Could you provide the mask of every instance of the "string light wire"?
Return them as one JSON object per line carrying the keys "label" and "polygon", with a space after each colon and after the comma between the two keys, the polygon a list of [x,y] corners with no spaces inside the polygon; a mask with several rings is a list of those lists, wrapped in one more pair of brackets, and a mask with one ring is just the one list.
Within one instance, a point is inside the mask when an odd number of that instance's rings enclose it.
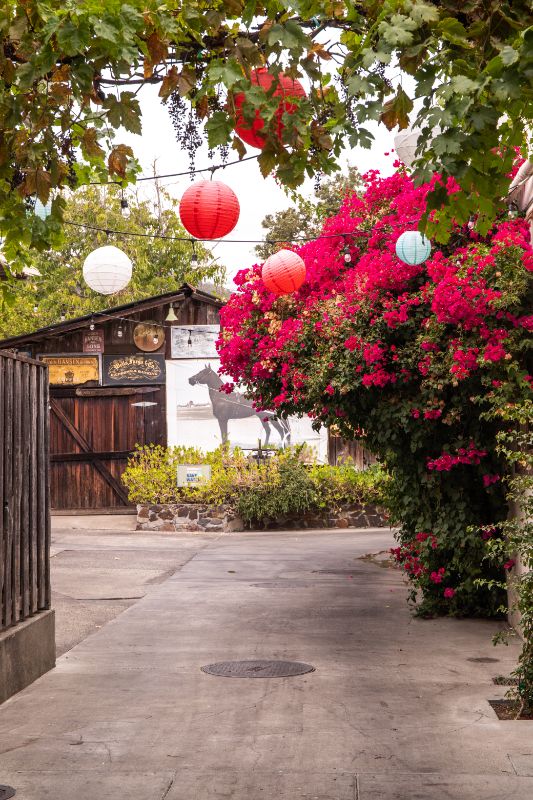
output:
{"label": "string light wire", "polygon": [[152,232],[151,233],[119,230],[106,227],[95,226],[87,223],[76,222],[69,220],[63,220],[65,224],[111,235],[142,238],[156,238],[166,240],[193,243],[197,241],[202,242],[221,244],[227,243],[230,244],[288,244],[298,241],[319,241],[317,240],[357,236],[365,236],[368,234],[362,231],[340,232],[332,234],[321,234],[314,236],[302,236],[294,237],[290,240],[284,239],[217,239],[195,238],[193,239],[189,236],[178,236],[163,234]]}

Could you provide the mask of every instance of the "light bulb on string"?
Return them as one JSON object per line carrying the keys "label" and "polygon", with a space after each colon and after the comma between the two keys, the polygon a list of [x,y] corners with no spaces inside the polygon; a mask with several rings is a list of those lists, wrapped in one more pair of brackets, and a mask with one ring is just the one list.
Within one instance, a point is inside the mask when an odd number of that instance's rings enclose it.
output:
{"label": "light bulb on string", "polygon": [[62,323],[66,321],[66,313],[65,309],[62,309],[60,313],[60,320]]}
{"label": "light bulb on string", "polygon": [[36,303],[33,308],[33,311],[36,315],[38,312],[38,306]]}
{"label": "light bulb on string", "polygon": [[191,240],[192,244],[192,248],[191,265],[195,269],[198,265],[198,256],[196,252],[196,245],[194,240]]}
{"label": "light bulb on string", "polygon": [[122,193],[120,203],[121,215],[122,213],[123,218],[128,219],[130,216],[130,210],[128,202],[122,191]]}
{"label": "light bulb on string", "polygon": [[190,330],[188,331],[189,335],[187,344],[190,348],[192,345],[192,330]]}
{"label": "light bulb on string", "polygon": [[123,330],[122,325],[119,325],[118,329],[117,327],[117,336],[118,338],[122,338],[123,336]]}
{"label": "light bulb on string", "polygon": [[91,321],[89,327],[90,331],[94,331],[95,327],[94,318],[91,318]]}
{"label": "light bulb on string", "polygon": [[517,203],[513,201],[509,204],[508,209],[508,216],[512,219],[513,219],[517,218],[519,214],[519,209]]}
{"label": "light bulb on string", "polygon": [[159,342],[159,338],[158,334],[155,334],[153,338],[153,343],[157,345]]}

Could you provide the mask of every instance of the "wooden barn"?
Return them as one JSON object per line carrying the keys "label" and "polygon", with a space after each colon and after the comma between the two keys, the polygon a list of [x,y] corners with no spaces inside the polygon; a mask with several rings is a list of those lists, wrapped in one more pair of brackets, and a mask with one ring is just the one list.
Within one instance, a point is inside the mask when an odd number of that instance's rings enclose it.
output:
{"label": "wooden barn", "polygon": [[222,302],[212,295],[184,284],[176,291],[63,322],[2,341],[0,348],[36,358],[48,364],[50,379],[50,442],[51,450],[50,483],[52,509],[119,509],[128,505],[126,491],[120,480],[128,457],[137,443],[167,443],[167,426],[165,380],[166,361],[179,354],[174,351],[169,326],[176,326],[187,349],[195,331],[217,330]]}
{"label": "wooden barn", "polygon": [[258,443],[279,445],[304,443],[314,450],[317,460],[334,464],[348,459],[363,469],[367,464],[367,453],[356,443],[313,430],[309,418],[280,421],[273,412],[257,412],[239,391],[229,395],[217,391],[223,382],[218,373],[219,362],[215,345],[219,334],[221,299],[186,283],[174,292],[116,307],[0,341],[0,348],[48,363],[50,386],[50,496],[53,511],[121,511],[129,506],[126,490],[120,479],[134,446],[152,443],[173,446],[198,447],[207,452],[226,440],[247,450],[257,448]]}

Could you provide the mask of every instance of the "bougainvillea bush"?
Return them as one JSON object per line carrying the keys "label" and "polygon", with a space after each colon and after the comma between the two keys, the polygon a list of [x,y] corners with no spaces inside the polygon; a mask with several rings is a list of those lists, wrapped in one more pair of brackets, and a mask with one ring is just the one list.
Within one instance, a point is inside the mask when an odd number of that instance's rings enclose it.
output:
{"label": "bougainvillea bush", "polygon": [[[282,414],[309,413],[318,423],[336,427],[345,437],[362,437],[392,473],[389,506],[400,528],[395,557],[407,573],[420,613],[495,614],[502,600],[495,586],[504,564],[491,564],[484,558],[487,538],[500,535],[496,525],[488,531],[482,527],[504,519],[507,512],[502,480],[508,469],[494,442],[502,421],[482,414],[487,405],[514,403],[531,392],[531,377],[526,364],[533,318],[530,314],[533,259],[527,225],[523,219],[502,218],[484,239],[475,232],[475,221],[455,229],[446,248],[434,249],[426,263],[410,267],[395,256],[395,242],[401,232],[416,229],[424,212],[426,195],[436,181],[416,188],[401,167],[395,175],[384,179],[375,171],[366,175],[364,196],[348,195],[338,215],[326,222],[322,238],[297,249],[307,264],[307,281],[296,294],[278,299],[262,286],[259,265],[236,275],[237,289],[222,312],[223,331],[219,344],[223,372],[245,387],[260,408],[275,408]],[[453,196],[457,188],[450,180],[444,188]]]}

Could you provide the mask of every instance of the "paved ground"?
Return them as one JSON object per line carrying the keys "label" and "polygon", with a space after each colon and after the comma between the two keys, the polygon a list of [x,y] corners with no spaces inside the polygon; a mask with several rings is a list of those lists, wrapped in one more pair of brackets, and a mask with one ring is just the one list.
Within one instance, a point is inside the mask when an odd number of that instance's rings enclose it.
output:
{"label": "paved ground", "polygon": [[[509,670],[517,649],[491,647],[492,624],[473,621],[421,621],[410,618],[399,573],[360,556],[389,547],[392,538],[387,531],[234,534],[230,536],[146,536],[125,532],[94,533],[56,534],[56,577],[63,570],[63,592],[105,586],[113,569],[109,588],[145,595],[59,659],[56,669],[0,707],[0,782],[17,787],[17,800],[259,800],[529,800],[533,795],[533,736],[528,722],[498,722],[486,700],[501,695],[490,679]],[[216,678],[200,672],[200,666],[217,660],[260,658],[297,659],[316,665],[315,673],[293,678],[256,680]],[[75,549],[76,577],[69,578],[68,549]],[[111,566],[116,558],[139,569],[134,581],[127,568]]]}

